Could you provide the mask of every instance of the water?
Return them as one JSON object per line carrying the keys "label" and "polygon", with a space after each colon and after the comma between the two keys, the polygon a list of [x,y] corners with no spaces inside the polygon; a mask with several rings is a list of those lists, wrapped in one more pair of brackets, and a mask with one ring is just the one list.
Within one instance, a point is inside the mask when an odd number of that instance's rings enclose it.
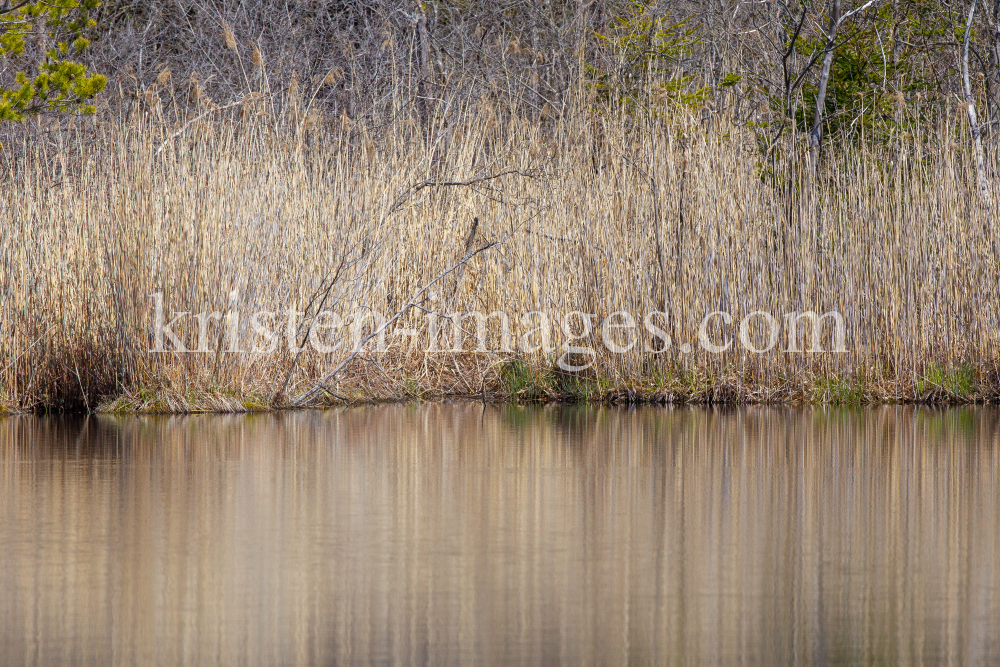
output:
{"label": "water", "polygon": [[744,409],[740,410],[489,407],[473,403],[374,407],[275,415],[64,419],[19,417],[0,419],[0,665],[628,664],[997,664],[1000,660],[1000,412],[993,409]]}

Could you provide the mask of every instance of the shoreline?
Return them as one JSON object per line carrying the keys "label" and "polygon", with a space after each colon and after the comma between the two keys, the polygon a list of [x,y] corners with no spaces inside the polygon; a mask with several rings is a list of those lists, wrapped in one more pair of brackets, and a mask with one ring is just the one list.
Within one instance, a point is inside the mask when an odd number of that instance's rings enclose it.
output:
{"label": "shoreline", "polygon": [[293,412],[320,411],[341,407],[372,407],[382,405],[396,405],[463,402],[474,402],[492,406],[574,406],[627,408],[654,407],[740,408],[753,407],[787,408],[830,407],[874,408],[892,406],[909,406],[942,408],[963,407],[987,407],[998,403],[998,398],[961,400],[931,399],[853,402],[833,401],[826,402],[786,400],[737,402],[708,399],[690,400],[686,399],[636,400],[620,399],[579,401],[560,397],[544,400],[514,400],[487,395],[486,400],[474,395],[449,395],[430,398],[401,397],[386,399],[353,401],[348,403],[334,403],[296,407],[287,406],[245,409],[198,409],[171,411],[137,409],[133,407],[110,409],[99,407],[89,413],[85,410],[40,408],[34,410],[12,411],[0,411],[0,418],[23,416],[64,416],[97,415],[126,417],[137,416],[164,416],[224,415],[243,416],[270,415]]}
{"label": "shoreline", "polygon": [[887,384],[829,381],[805,386],[755,387],[705,380],[698,388],[615,386],[603,385],[598,381],[556,385],[535,384],[522,387],[488,386],[478,393],[423,390],[389,392],[360,387],[340,387],[308,405],[294,405],[286,400],[264,398],[261,393],[252,391],[242,393],[223,389],[193,390],[187,392],[142,390],[117,394],[90,405],[79,398],[18,409],[0,406],[0,416],[35,414],[63,415],[78,414],[134,415],[269,414],[292,411],[392,404],[468,401],[496,405],[578,405],[627,407],[644,406],[681,406],[726,407],[764,406],[781,407],[831,406],[872,407],[892,405],[955,406],[990,405],[1000,401],[1000,390],[986,383],[956,388],[924,383],[922,394],[911,391],[890,391]]}

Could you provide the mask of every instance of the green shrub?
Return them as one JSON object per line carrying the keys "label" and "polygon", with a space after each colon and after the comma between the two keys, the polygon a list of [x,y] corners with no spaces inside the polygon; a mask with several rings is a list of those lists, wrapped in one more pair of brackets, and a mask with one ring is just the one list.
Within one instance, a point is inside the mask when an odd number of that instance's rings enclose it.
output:
{"label": "green shrub", "polygon": [[13,82],[0,82],[0,121],[22,121],[26,115],[47,112],[70,112],[93,113],[96,109],[89,102],[106,86],[106,78],[100,74],[88,73],[86,66],[71,59],[82,54],[89,46],[89,40],[83,35],[96,23],[90,16],[99,7],[99,0],[38,0],[0,12],[0,59],[13,63]]}

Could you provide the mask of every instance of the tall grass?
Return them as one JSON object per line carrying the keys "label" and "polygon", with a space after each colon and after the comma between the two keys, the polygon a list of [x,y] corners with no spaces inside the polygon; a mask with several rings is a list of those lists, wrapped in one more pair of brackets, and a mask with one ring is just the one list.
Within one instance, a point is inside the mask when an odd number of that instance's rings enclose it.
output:
{"label": "tall grass", "polygon": [[[666,310],[674,346],[662,355],[644,351],[647,335],[627,354],[600,352],[593,368],[573,375],[558,370],[555,353],[431,353],[390,333],[387,354],[367,349],[316,400],[496,394],[520,396],[729,401],[987,400],[998,390],[997,224],[978,199],[962,134],[945,119],[932,136],[910,136],[881,147],[833,148],[814,180],[803,167],[805,144],[793,144],[783,156],[762,158],[752,134],[719,120],[709,128],[682,112],[639,117],[588,110],[533,120],[482,104],[455,111],[429,128],[403,114],[372,127],[340,119],[211,121],[169,126],[142,114],[127,121],[100,120],[13,147],[0,192],[0,362],[0,402],[9,410],[55,407],[245,410],[286,404],[342,360],[350,344],[335,353],[225,352],[223,323],[209,325],[211,353],[153,353],[153,294],[162,293],[166,313],[240,310],[243,340],[253,344],[248,313],[263,310],[307,309],[306,323],[320,305],[342,312],[369,307],[389,315],[475,246],[498,243],[431,287],[430,299],[401,319],[396,328],[426,326],[428,311],[506,311],[515,337],[524,331],[516,318],[528,311],[635,314]],[[722,355],[700,351],[694,334],[707,312],[727,310],[737,322],[711,336],[736,338],[736,324],[748,312],[831,311],[845,315],[847,353],[787,353],[784,336],[774,351],[756,355],[735,344]],[[198,324],[189,318],[175,330],[194,348]]]}

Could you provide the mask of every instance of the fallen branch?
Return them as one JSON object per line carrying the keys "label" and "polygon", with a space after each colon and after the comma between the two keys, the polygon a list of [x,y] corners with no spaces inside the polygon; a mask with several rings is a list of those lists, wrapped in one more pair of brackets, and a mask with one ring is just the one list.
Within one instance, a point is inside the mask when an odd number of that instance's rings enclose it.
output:
{"label": "fallen branch", "polygon": [[529,177],[535,177],[532,173],[516,169],[512,169],[498,173],[478,177],[463,181],[449,181],[432,179],[426,180],[411,187],[404,193],[398,197],[383,217],[387,218],[397,211],[404,203],[420,191],[426,188],[433,187],[442,187],[471,186],[510,175],[517,175]]}
{"label": "fallen branch", "polygon": [[293,399],[289,404],[293,407],[300,407],[308,403],[311,399],[325,390],[325,386],[358,357],[365,346],[371,339],[380,335],[411,309],[423,301],[420,298],[426,291],[456,270],[464,266],[475,256],[498,245],[498,242],[494,241],[474,251],[468,253],[457,263],[441,273],[418,290],[405,305],[381,325],[359,340],[349,354],[332,370],[323,377],[313,388]]}
{"label": "fallen branch", "polygon": [[[313,327],[318,314],[322,312],[331,291],[337,282],[341,274],[347,259],[346,254],[343,254],[332,278],[324,290],[321,282],[322,299],[313,315],[313,321],[299,346],[280,389],[274,396],[275,399],[283,395],[286,391],[296,365],[302,353],[305,349],[306,338]],[[309,312],[319,293],[319,290],[313,296],[306,308],[305,312]]]}

